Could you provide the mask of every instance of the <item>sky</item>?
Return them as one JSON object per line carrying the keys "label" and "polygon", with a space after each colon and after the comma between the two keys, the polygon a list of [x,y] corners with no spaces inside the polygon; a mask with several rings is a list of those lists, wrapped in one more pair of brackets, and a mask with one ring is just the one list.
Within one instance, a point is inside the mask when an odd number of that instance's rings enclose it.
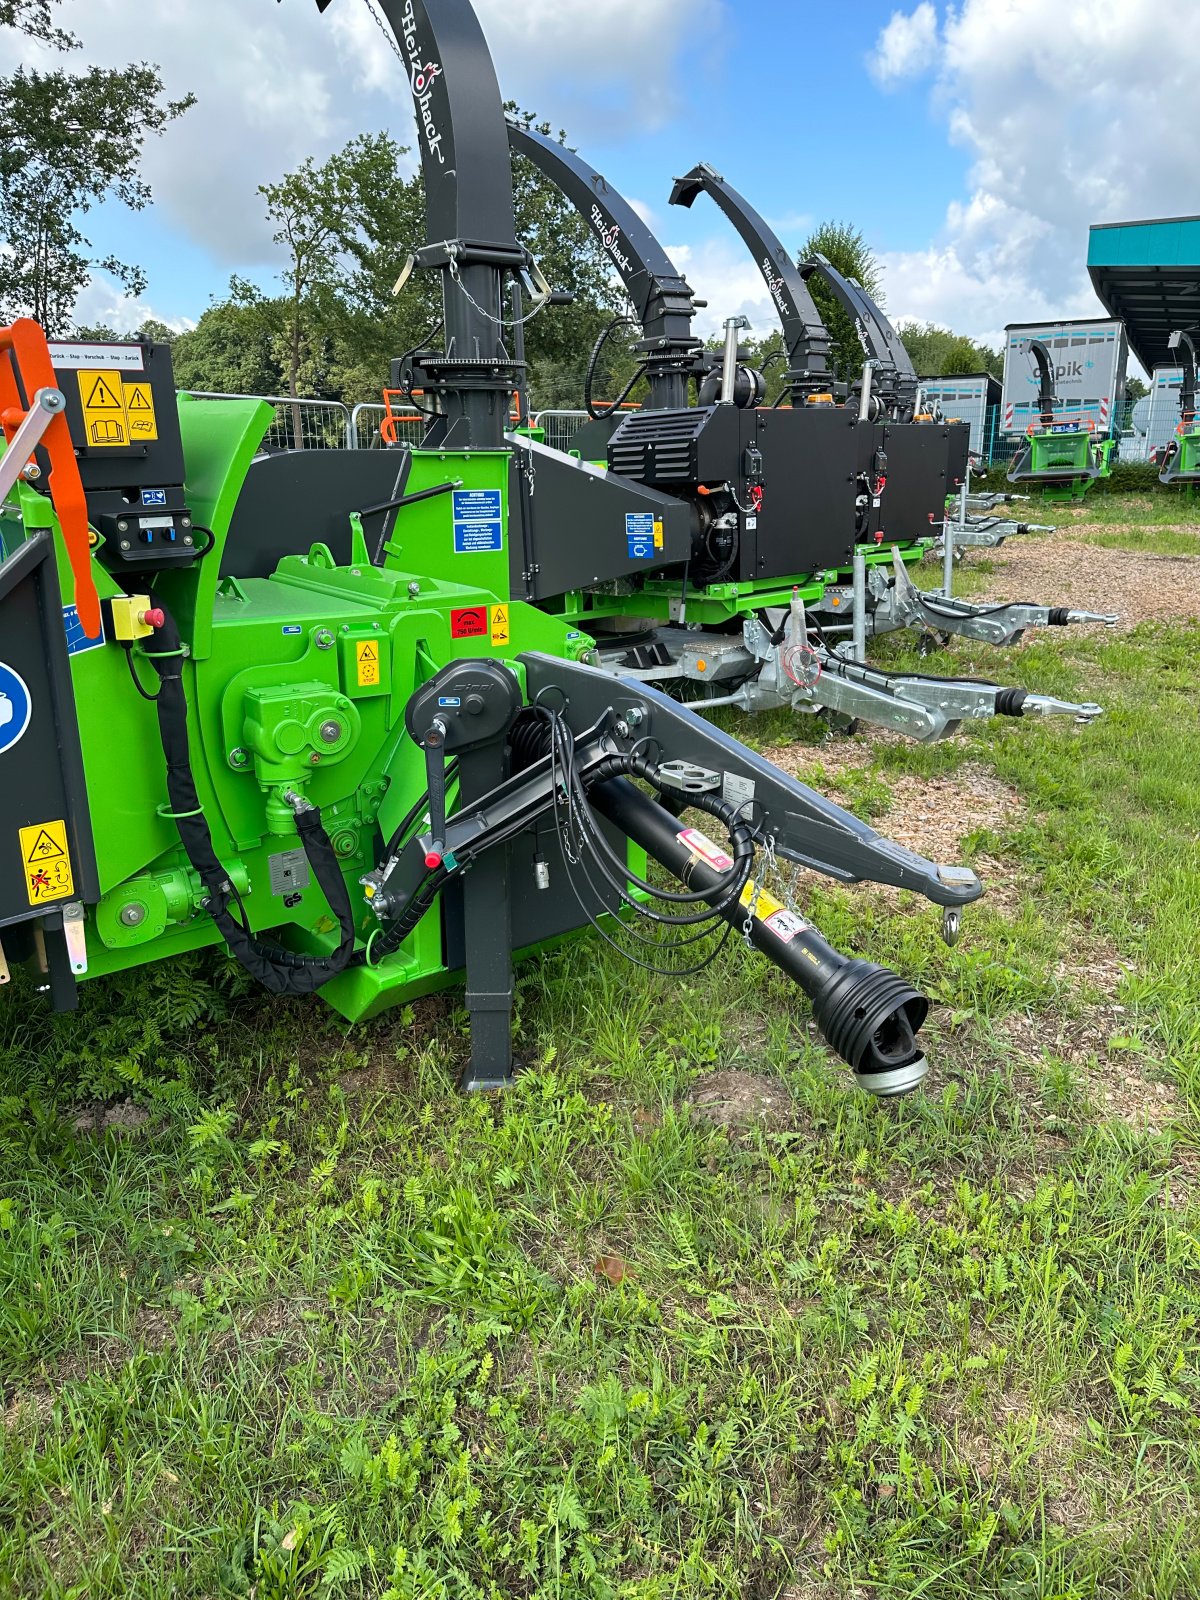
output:
{"label": "sky", "polygon": [[[1195,149],[1180,117],[1200,82],[1200,30],[1176,26],[1180,10],[1168,0],[925,0],[905,5],[853,0],[475,0],[505,95],[548,120],[641,211],[708,308],[703,333],[742,313],[760,336],[776,327],[769,296],[745,248],[706,196],[689,212],[668,206],[672,178],[706,159],[768,218],[792,251],[819,220],[846,220],[861,228],[881,263],[888,314],[938,323],[997,347],[1007,323],[1103,314],[1084,270],[1090,223],[1196,213],[1200,206]],[[137,215],[106,203],[82,223],[98,256],[112,252],[147,269],[148,288],[135,304],[96,273],[76,310],[79,321],[128,328],[149,314],[180,328],[193,324],[235,273],[271,288],[280,264],[256,191],[310,155],[322,159],[359,131],[387,129],[403,144],[416,144],[411,101],[400,67],[363,0],[334,0],[322,17],[311,0],[63,0],[60,19],[84,41],[73,65],[157,62],[170,95],[194,91],[198,105],[148,146],[144,166],[156,202]],[[53,59],[1,29],[0,71]]]}

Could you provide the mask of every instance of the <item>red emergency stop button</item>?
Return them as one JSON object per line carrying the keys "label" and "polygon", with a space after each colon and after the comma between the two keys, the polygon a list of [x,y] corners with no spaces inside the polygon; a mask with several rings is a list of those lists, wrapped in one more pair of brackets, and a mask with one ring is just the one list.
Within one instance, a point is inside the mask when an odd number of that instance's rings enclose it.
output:
{"label": "red emergency stop button", "polygon": [[139,622],[143,625],[156,630],[161,629],[165,624],[165,612],[160,608],[154,608],[139,612]]}

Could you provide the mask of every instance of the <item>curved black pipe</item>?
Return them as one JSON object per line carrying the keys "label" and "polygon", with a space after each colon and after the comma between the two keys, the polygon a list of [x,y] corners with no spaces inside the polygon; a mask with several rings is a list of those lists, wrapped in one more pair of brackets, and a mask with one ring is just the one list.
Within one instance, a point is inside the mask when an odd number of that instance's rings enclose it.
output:
{"label": "curved black pipe", "polygon": [[694,293],[645,222],[597,170],[565,145],[509,119],[508,136],[512,150],[530,159],[578,211],[619,273],[642,330],[653,409],[678,409],[688,405],[688,380],[700,342],[691,329],[696,306]]}
{"label": "curved black pipe", "polygon": [[829,368],[830,339],[807,285],[786,249],[765,220],[708,164],[700,163],[682,178],[675,180],[669,203],[690,208],[700,193],[708,193],[733,224],[753,255],[781,318],[790,366],[786,381],[794,393],[827,392],[833,380]]}
{"label": "curved black pipe", "polygon": [[842,274],[823,255],[817,254],[799,266],[799,273],[806,283],[815,276],[820,279],[861,329],[869,357],[876,362],[874,388],[900,406],[914,404],[919,387],[919,379],[911,358],[895,328],[874,299],[862,285]]}
{"label": "curved black pipe", "polygon": [[1180,400],[1180,411],[1182,419],[1189,423],[1194,421],[1196,413],[1197,379],[1197,354],[1195,342],[1191,333],[1185,330],[1175,330],[1169,337],[1168,348],[1179,353],[1182,372],[1182,382]]}
{"label": "curved black pipe", "polygon": [[1023,346],[1034,359],[1039,373],[1039,395],[1038,399],[1040,418],[1043,427],[1050,427],[1054,420],[1056,396],[1052,361],[1048,347],[1042,340],[1031,339]]}

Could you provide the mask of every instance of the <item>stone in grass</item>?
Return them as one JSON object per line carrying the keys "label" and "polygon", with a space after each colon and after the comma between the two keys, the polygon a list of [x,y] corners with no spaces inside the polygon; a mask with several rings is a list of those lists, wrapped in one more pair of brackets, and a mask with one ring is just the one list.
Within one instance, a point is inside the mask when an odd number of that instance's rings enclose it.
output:
{"label": "stone in grass", "polygon": [[764,1123],[777,1124],[786,1120],[793,1108],[792,1098],[785,1085],[771,1077],[733,1069],[708,1073],[693,1084],[687,1096],[687,1101],[696,1117],[715,1126],[730,1128],[743,1128]]}

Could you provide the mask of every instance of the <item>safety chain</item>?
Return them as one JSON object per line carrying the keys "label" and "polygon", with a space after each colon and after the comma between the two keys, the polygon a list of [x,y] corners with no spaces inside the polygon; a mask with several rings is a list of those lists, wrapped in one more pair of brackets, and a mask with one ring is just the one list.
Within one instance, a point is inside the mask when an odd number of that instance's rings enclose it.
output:
{"label": "safety chain", "polygon": [[462,281],[454,247],[449,246],[450,255],[448,269],[451,278],[470,305],[489,322],[502,330],[523,327],[533,320],[548,303],[548,296],[539,300],[527,314],[518,319],[510,319],[498,318],[476,301]]}
{"label": "safety chain", "polygon": [[390,48],[405,69],[405,77],[409,77],[411,69],[400,48],[391,29],[380,16],[374,5],[372,0],[363,0],[376,25],[384,36]]}

